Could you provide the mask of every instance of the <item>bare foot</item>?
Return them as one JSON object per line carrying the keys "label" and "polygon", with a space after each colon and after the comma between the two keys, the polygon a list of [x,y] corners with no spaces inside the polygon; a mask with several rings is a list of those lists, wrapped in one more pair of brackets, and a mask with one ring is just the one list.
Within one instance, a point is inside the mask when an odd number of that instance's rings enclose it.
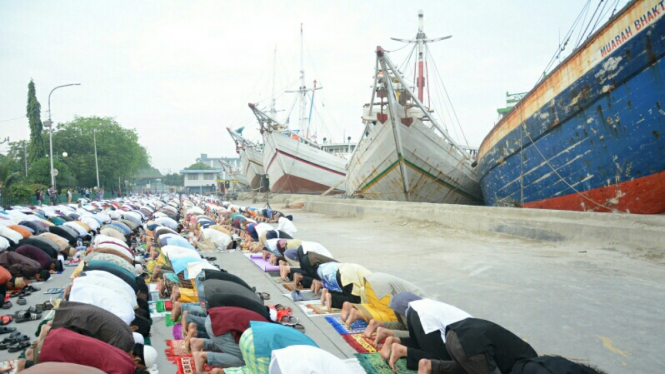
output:
{"label": "bare foot", "polygon": [[407,355],[407,348],[404,346],[400,344],[394,343],[396,344],[392,344],[391,350],[391,354],[389,360],[389,365],[394,372],[396,372],[397,371],[395,365],[395,364],[400,358],[408,356]]}
{"label": "bare foot", "polygon": [[207,353],[205,352],[197,352],[193,354],[193,355],[195,362],[195,368],[197,373],[204,373],[204,365],[206,364],[207,360]]}
{"label": "bare foot", "polygon": [[195,324],[191,323],[188,328],[186,337],[185,338],[185,348],[188,353],[191,353],[191,341],[197,337],[197,329]]}
{"label": "bare foot", "polygon": [[371,338],[372,334],[380,327],[382,326],[382,323],[376,320],[372,319],[371,321],[370,319],[368,326],[364,332],[364,336],[367,338]]}
{"label": "bare foot", "polygon": [[19,372],[25,370],[26,359],[19,359],[18,361],[17,368],[17,372]]}
{"label": "bare foot", "polygon": [[203,339],[197,338],[192,338],[190,344],[192,353],[194,353],[199,352],[203,350]]}
{"label": "bare foot", "polygon": [[173,302],[173,307],[171,313],[171,319],[172,321],[176,321],[177,320],[181,313],[181,303],[179,302],[175,302],[174,304]]}
{"label": "bare foot", "polygon": [[321,290],[321,296],[320,301],[322,305],[326,305],[326,298],[325,296],[328,291],[328,290],[324,288],[324,289]]}
{"label": "bare foot", "polygon": [[[290,272],[290,267],[282,262],[280,262],[280,276],[284,281],[288,281],[288,275]],[[294,275],[294,280],[295,278],[295,273]]]}
{"label": "bare foot", "polygon": [[381,341],[387,338],[393,337],[394,339],[394,332],[391,330],[381,326],[376,329],[377,333],[374,342],[376,346],[379,346]]}
{"label": "bare foot", "polygon": [[[293,276],[293,284],[295,288],[297,288],[302,280],[303,279],[303,275],[300,273],[294,273]],[[312,288],[314,285],[313,283]]]}
{"label": "bare foot", "polygon": [[353,322],[360,319],[364,320],[364,316],[362,314],[358,309],[352,308],[347,319],[346,320],[346,324],[349,328]]}
{"label": "bare foot", "polygon": [[388,360],[390,356],[392,344],[394,343],[394,338],[392,337],[388,337],[390,338],[387,338],[385,343],[381,349],[380,348],[380,353],[381,357],[385,360]]}
{"label": "bare foot", "polygon": [[326,304],[328,313],[332,313],[332,295],[330,292],[326,292],[326,297],[325,295],[326,300]]}
{"label": "bare foot", "polygon": [[431,365],[431,361],[426,359],[422,359],[419,361],[418,370],[418,374],[431,374],[431,369],[432,371]]}
{"label": "bare foot", "polygon": [[183,329],[188,328],[187,317],[189,313],[190,312],[186,311],[182,313],[181,325],[183,326]]}
{"label": "bare foot", "polygon": [[341,320],[346,321],[351,310],[352,308],[353,310],[353,305],[349,302],[344,302],[341,311],[341,315],[340,313]]}

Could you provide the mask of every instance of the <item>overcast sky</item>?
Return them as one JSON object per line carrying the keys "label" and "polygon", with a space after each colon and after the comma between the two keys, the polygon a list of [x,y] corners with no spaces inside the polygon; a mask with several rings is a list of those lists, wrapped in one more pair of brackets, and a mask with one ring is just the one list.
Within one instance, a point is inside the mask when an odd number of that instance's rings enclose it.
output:
{"label": "overcast sky", "polygon": [[[59,89],[51,97],[53,122],[66,122],[77,116],[112,116],[123,126],[136,129],[155,166],[164,172],[181,170],[202,153],[212,156],[235,156],[235,149],[225,127],[247,126],[247,135],[258,139],[257,124],[246,103],[259,102],[261,107],[268,107],[272,91],[273,51],[277,48],[276,82],[278,118],[283,120],[293,104],[293,96],[282,91],[297,84],[300,59],[299,38],[300,24],[304,23],[306,85],[310,86],[315,78],[324,89],[316,92],[317,123],[323,123],[321,133],[341,142],[342,136],[360,137],[362,105],[370,100],[376,45],[392,51],[403,46],[389,37],[412,38],[417,31],[417,9],[425,10],[425,31],[429,37],[453,35],[451,39],[430,45],[433,58],[430,66],[432,101],[439,103],[439,91],[435,91],[434,64],[446,87],[470,145],[478,147],[497,119],[496,109],[505,106],[505,93],[530,90],[557,49],[560,37],[570,28],[586,1],[580,0],[532,1],[421,1],[140,1],[91,2],[87,1],[0,1],[0,139],[9,136],[14,141],[28,138],[29,132],[26,116],[27,83],[34,78],[43,111],[42,118],[46,120],[48,92],[57,85],[80,82],[82,86]],[[396,65],[405,60],[409,47],[390,54]],[[296,120],[297,105],[291,117],[291,124]],[[461,136],[450,130],[463,143]]]}

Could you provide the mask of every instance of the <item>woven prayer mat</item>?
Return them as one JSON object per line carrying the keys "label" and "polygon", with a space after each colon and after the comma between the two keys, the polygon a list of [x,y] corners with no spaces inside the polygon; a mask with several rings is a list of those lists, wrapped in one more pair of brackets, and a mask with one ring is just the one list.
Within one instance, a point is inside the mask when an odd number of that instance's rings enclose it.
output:
{"label": "woven prayer mat", "polygon": [[[300,296],[305,300],[297,301],[300,302],[312,302],[310,301],[320,300],[320,296],[315,294],[309,290],[300,290]],[[282,294],[286,297],[291,300],[293,300],[292,292],[290,293]]]}
{"label": "woven prayer mat", "polygon": [[[295,288],[293,284],[294,283],[283,283],[282,286],[289,291],[293,291]],[[298,288],[299,290],[303,290],[304,289],[301,284],[300,286],[299,284]]]}
{"label": "woven prayer mat", "polygon": [[181,340],[183,339],[182,330],[182,324],[177,324],[173,326],[173,336],[175,340]]}
{"label": "woven prayer mat", "polygon": [[[175,359],[178,369],[176,374],[196,374],[195,362],[193,357],[189,356],[182,356]],[[206,365],[204,367],[204,373],[209,374],[214,368]]]}
{"label": "woven prayer mat", "polygon": [[293,282],[289,280],[285,281],[279,276],[272,276],[272,281],[278,284],[282,284],[291,282]]}
{"label": "woven prayer mat", "polygon": [[241,366],[243,367],[224,368],[225,373],[228,374],[252,374],[252,372],[246,367],[248,366]]}
{"label": "woven prayer mat", "polygon": [[165,350],[165,355],[169,361],[175,361],[178,357],[185,356],[191,356],[187,352],[185,348],[185,340],[167,340],[166,343],[167,348]]}
{"label": "woven prayer mat", "polygon": [[179,317],[176,321],[172,321],[171,318],[171,313],[166,313],[164,317],[165,319],[165,323],[167,327],[171,327],[180,322],[181,321],[181,317]]}
{"label": "woven prayer mat", "polygon": [[351,334],[360,333],[364,332],[368,325],[366,321],[360,320],[354,321],[351,325],[351,329],[347,328],[345,323],[341,319],[338,315],[335,317],[325,317],[326,321],[330,323],[337,332],[343,335],[346,334]]}
{"label": "woven prayer mat", "polygon": [[321,304],[306,304],[305,307],[309,310],[318,315],[325,315],[338,314],[342,311],[340,310],[342,309],[332,308],[332,312],[329,313],[326,306]]}
{"label": "woven prayer mat", "polygon": [[[360,364],[363,368],[369,374],[394,374],[394,373],[386,361],[381,357],[379,353],[372,353],[368,354],[355,354]],[[417,372],[406,369],[406,359],[402,358],[396,362],[396,368],[398,373],[417,374]]]}
{"label": "woven prayer mat", "polygon": [[172,305],[171,301],[161,301],[161,300],[155,302],[155,308],[156,312],[160,312],[171,311],[172,309]]}
{"label": "woven prayer mat", "polygon": [[375,346],[374,341],[374,337],[367,338],[361,333],[357,333],[355,334],[343,334],[342,337],[347,343],[359,353],[375,353],[380,350]]}

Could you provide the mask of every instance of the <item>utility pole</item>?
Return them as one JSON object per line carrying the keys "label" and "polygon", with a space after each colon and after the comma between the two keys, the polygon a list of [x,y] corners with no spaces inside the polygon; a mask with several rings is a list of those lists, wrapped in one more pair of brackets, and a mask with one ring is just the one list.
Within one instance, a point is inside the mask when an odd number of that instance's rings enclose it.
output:
{"label": "utility pole", "polygon": [[96,130],[93,130],[93,135],[94,147],[95,157],[96,173],[97,185],[97,189],[101,188],[100,187],[99,178],[98,161],[97,157],[96,138]]}
{"label": "utility pole", "polygon": [[26,178],[28,176],[28,172],[27,153],[27,143],[28,142],[24,143],[24,154],[25,170],[25,174]]}

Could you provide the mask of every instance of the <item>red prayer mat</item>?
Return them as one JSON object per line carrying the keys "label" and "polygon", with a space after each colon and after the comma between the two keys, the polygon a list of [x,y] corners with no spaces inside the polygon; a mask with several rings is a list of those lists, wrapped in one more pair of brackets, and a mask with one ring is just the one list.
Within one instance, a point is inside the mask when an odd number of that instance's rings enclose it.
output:
{"label": "red prayer mat", "polygon": [[186,356],[190,356],[192,355],[186,352],[185,345],[185,340],[167,340],[166,343],[167,347],[165,350],[165,354],[168,360],[173,361],[181,357]]}
{"label": "red prayer mat", "polygon": [[[177,357],[176,362],[178,369],[176,374],[197,374],[195,364],[193,357],[188,356]],[[215,368],[205,365],[204,366],[204,373],[209,374]]]}
{"label": "red prayer mat", "polygon": [[[361,332],[356,334],[348,334],[342,335],[343,339],[353,348],[359,353],[374,353],[380,350],[374,345],[374,337],[370,338],[366,338]],[[382,343],[386,340],[384,339],[381,343]]]}

